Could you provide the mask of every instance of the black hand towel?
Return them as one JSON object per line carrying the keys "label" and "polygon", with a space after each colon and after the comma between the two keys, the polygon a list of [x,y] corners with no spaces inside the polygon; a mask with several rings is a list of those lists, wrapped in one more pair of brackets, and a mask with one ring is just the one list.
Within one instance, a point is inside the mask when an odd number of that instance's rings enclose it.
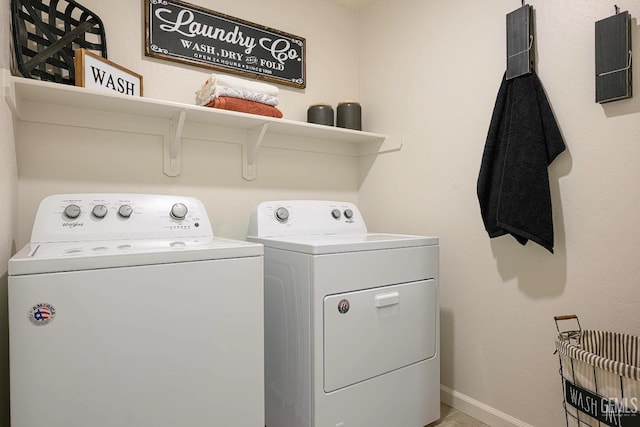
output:
{"label": "black hand towel", "polygon": [[532,73],[509,80],[503,77],[494,108],[485,146],[477,186],[477,192],[485,228],[491,238],[509,233],[523,245],[532,240],[553,253],[554,240],[551,199],[547,167],[566,147],[537,74]]}

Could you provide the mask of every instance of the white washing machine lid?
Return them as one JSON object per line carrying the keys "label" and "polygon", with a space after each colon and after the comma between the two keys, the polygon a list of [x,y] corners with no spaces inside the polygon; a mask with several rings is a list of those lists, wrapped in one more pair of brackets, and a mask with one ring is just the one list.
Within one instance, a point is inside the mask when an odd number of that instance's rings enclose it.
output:
{"label": "white washing machine lid", "polygon": [[438,237],[434,237],[410,235],[377,233],[369,233],[365,234],[341,235],[312,235],[269,237],[247,237],[249,241],[261,243],[266,247],[274,248],[316,255],[374,250],[393,249],[421,246],[433,246],[438,245],[439,241]]}
{"label": "white washing machine lid", "polygon": [[125,240],[91,241],[48,243],[29,243],[8,261],[8,272],[10,276],[108,268],[214,260],[263,256],[263,248],[261,244],[223,238],[213,237],[213,238]]}

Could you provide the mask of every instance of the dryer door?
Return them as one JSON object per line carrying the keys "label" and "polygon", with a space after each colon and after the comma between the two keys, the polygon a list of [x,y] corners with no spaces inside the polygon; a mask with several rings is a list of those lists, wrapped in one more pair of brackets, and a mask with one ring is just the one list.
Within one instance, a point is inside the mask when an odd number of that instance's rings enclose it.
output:
{"label": "dryer door", "polygon": [[437,345],[437,289],[434,279],[387,286],[326,296],[324,300],[324,391],[330,392],[374,377],[435,356]]}

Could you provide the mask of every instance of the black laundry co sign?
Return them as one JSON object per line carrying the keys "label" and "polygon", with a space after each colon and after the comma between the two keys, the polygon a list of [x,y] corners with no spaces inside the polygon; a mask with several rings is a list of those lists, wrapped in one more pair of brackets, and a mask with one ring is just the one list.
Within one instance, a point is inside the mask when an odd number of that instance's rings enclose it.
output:
{"label": "black laundry co sign", "polygon": [[300,88],[306,87],[305,74],[305,39],[280,31],[174,0],[143,0],[145,5],[145,55],[238,74],[250,75],[264,80]]}
{"label": "black laundry co sign", "polygon": [[615,427],[640,427],[640,412],[638,407],[639,403],[637,397],[624,398],[620,399],[614,398],[605,398],[595,394],[565,379],[565,402],[582,412],[608,426]]}

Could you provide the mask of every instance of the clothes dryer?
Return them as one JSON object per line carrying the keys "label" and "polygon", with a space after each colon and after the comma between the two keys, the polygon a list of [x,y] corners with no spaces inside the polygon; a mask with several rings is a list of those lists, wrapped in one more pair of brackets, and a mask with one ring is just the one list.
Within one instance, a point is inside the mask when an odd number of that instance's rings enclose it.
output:
{"label": "clothes dryer", "polygon": [[263,345],[263,245],[215,237],[203,203],[190,197],[131,194],[69,194],[51,196],[42,201],[36,215],[31,241],[9,261],[10,382],[11,427],[87,427],[264,426]]}
{"label": "clothes dryer", "polygon": [[259,204],[251,216],[247,240],[264,244],[265,270],[265,389],[267,427],[422,427],[440,417],[439,318],[439,241],[437,237],[369,233],[358,208],[352,203],[325,201],[272,201]]}

